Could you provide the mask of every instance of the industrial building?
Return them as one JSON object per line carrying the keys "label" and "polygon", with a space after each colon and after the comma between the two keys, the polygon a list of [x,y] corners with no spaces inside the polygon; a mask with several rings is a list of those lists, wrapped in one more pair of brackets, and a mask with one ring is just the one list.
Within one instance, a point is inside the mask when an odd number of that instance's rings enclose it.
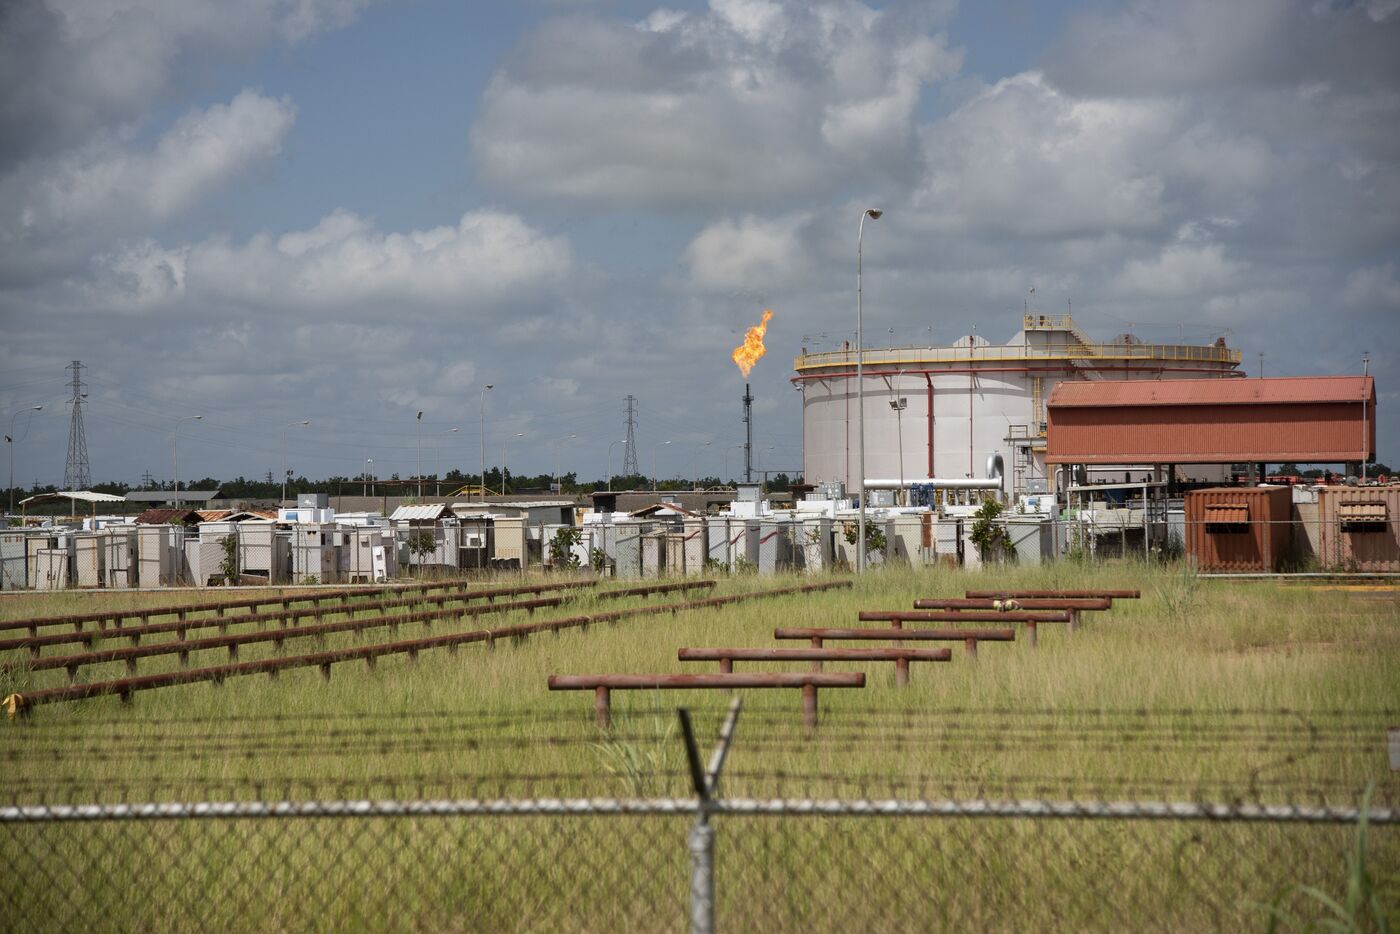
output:
{"label": "industrial building", "polygon": [[[1224,377],[1239,377],[1240,353],[1220,340],[1208,345],[1148,344],[1126,333],[1106,343],[1096,342],[1077,328],[1070,316],[1025,315],[1022,329],[1003,345],[973,334],[944,347],[866,348],[863,357],[866,477],[911,480],[979,478],[997,455],[1006,466],[1008,495],[1048,491],[1045,455],[1047,425],[1046,400],[1061,383]],[[796,359],[793,381],[803,396],[803,474],[808,483],[841,482],[850,492],[858,489],[857,353],[851,349],[803,354]]]}

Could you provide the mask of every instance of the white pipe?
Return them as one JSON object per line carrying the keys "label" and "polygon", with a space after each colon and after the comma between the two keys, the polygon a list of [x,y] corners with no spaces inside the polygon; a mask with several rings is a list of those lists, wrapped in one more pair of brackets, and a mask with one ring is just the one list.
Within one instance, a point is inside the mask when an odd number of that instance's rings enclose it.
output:
{"label": "white pipe", "polygon": [[892,490],[899,490],[917,486],[947,489],[978,490],[998,490],[1002,488],[1002,481],[997,479],[953,478],[922,478],[905,482],[894,479],[867,479],[864,483],[865,489]]}

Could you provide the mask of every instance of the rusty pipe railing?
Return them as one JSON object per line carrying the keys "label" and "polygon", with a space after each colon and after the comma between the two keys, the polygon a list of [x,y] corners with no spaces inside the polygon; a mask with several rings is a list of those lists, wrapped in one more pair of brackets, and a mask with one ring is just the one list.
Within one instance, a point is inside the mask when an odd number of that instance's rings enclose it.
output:
{"label": "rusty pipe railing", "polygon": [[664,674],[551,675],[548,680],[549,691],[594,690],[595,712],[599,727],[608,728],[611,724],[611,690],[680,689],[799,688],[802,693],[804,726],[810,731],[816,727],[818,718],[817,688],[864,688],[866,676],[861,672],[846,672],[836,673],[808,672],[803,673],[687,674]]}
{"label": "rusty pipe railing", "polygon": [[679,661],[719,661],[722,674],[733,673],[733,664],[737,661],[813,661],[813,670],[817,672],[824,661],[891,661],[895,663],[897,687],[907,685],[910,672],[910,662],[917,661],[948,662],[951,658],[951,649],[891,648],[678,648],[677,656]]}
{"label": "rusty pipe railing", "polygon": [[808,628],[779,627],[774,630],[774,639],[809,639],[813,648],[823,648],[825,640],[908,641],[960,641],[964,643],[967,657],[974,658],[977,654],[977,643],[984,641],[1015,641],[1015,631],[1009,628],[987,629],[920,629],[916,630],[896,629]]}
{"label": "rusty pipe railing", "polygon": [[320,666],[324,678],[329,678],[332,663],[350,660],[363,660],[372,665],[379,656],[405,653],[414,659],[421,650],[485,641],[489,643],[498,638],[518,638],[541,632],[555,631],[640,616],[713,607],[754,599],[817,592],[851,585],[851,581],[836,581],[709,598],[677,604],[646,606],[503,627],[342,649],[309,654],[143,676],[11,694],[4,699],[4,707],[13,719],[38,705],[114,694],[126,702],[138,691],[198,682],[220,683],[229,677],[262,673],[273,675],[283,670],[301,667]]}

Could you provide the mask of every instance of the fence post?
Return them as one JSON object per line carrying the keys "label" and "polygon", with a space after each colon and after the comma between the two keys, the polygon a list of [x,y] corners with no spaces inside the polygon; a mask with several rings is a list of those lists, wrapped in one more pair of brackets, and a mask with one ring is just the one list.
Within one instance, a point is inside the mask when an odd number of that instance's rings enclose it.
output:
{"label": "fence post", "polygon": [[735,697],[731,702],[729,711],[707,767],[702,764],[688,711],[682,708],[678,711],[691,779],[698,801],[697,817],[687,836],[690,871],[690,899],[689,904],[691,934],[713,934],[715,899],[713,859],[715,832],[709,821],[711,805],[718,788],[723,765],[732,740],[742,702],[741,698]]}
{"label": "fence post", "polygon": [[693,934],[713,934],[714,924],[713,848],[715,831],[706,821],[703,811],[688,833],[687,842],[690,858],[690,929]]}

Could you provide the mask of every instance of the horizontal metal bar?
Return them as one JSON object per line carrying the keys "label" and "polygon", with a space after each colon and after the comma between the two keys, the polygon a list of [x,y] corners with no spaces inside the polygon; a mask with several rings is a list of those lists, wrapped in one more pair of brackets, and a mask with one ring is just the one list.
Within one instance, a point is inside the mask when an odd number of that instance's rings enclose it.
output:
{"label": "horizontal metal bar", "polygon": [[[114,821],[411,817],[551,815],[692,814],[700,809],[695,798],[531,798],[499,799],[167,802],[73,805],[0,806],[0,824]],[[732,798],[711,800],[706,807],[712,815],[992,818],[1141,820],[1323,824],[1354,824],[1363,816],[1359,807],[1148,801],[1117,801],[945,799],[845,799]],[[1371,808],[1365,815],[1370,825],[1400,825],[1400,808]]]}
{"label": "horizontal metal bar", "polygon": [[993,629],[925,629],[921,630],[891,629],[811,628],[780,628],[774,630],[774,639],[807,639],[814,638],[844,640],[904,640],[927,641],[960,641],[969,639],[981,641],[1015,641],[1015,630],[1003,628]]}
{"label": "horizontal metal bar", "polygon": [[967,590],[965,595],[969,598],[1050,598],[1055,597],[1086,598],[1134,599],[1141,598],[1140,590],[1131,589],[1100,589],[1083,589],[1079,590]]}
{"label": "horizontal metal bar", "polygon": [[[1111,609],[1111,600],[1107,598],[1027,598],[1005,598],[1016,602],[1016,606],[1007,607],[1008,610],[1106,610]],[[914,600],[914,608],[922,610],[997,610],[998,598],[922,598]]]}
{"label": "horizontal metal bar", "polygon": [[898,611],[861,611],[858,615],[859,621],[960,622],[994,623],[1003,622],[1028,622],[1043,623],[1070,622],[1069,612],[1024,612],[1016,611],[1000,612],[996,611],[984,612],[974,610],[954,611],[924,610],[902,610]]}
{"label": "horizontal metal bar", "polygon": [[611,689],[662,689],[795,688],[807,686],[824,687],[863,687],[865,683],[864,672],[816,672],[794,673],[782,673],[626,674],[577,675],[553,675],[548,678],[548,690],[589,690],[600,687]]}
{"label": "horizontal metal bar", "polygon": [[947,661],[951,659],[951,649],[899,648],[679,648],[677,654],[678,660],[687,661],[743,660],[760,661],[887,661],[900,660]]}

